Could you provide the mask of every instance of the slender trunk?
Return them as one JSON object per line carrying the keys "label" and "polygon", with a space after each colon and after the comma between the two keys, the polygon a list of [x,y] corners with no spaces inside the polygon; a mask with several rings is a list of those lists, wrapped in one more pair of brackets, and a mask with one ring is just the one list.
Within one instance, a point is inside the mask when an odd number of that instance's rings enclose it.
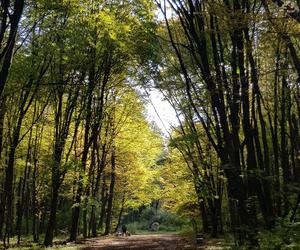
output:
{"label": "slender trunk", "polygon": [[300,142],[299,125],[298,127],[299,120],[298,122],[295,114],[293,114],[292,117],[292,121],[294,133],[294,137],[290,139],[294,140],[295,149],[294,147],[295,155],[296,159],[295,160],[295,164],[294,175],[295,181],[296,183],[300,183],[300,146]]}
{"label": "slender trunk", "polygon": [[1,100],[0,103],[0,159],[2,159],[3,143],[3,138],[4,126],[4,122],[6,109],[5,104],[5,100]]}
{"label": "slender trunk", "polygon": [[295,178],[296,167],[295,154],[295,149],[297,148],[296,141],[295,142],[296,135],[295,131],[293,127],[292,116],[292,102],[291,97],[292,95],[291,90],[287,85],[287,90],[286,88],[287,94],[287,123],[289,130],[289,140],[287,140],[287,147],[289,148],[290,168],[290,181],[293,181]]}
{"label": "slender trunk", "polygon": [[31,172],[31,165],[29,165],[29,167],[27,175],[27,180],[28,180],[26,184],[24,199],[24,208],[25,206],[24,214],[26,226],[25,229],[25,235],[29,235],[30,229],[29,230],[30,220],[30,208],[31,210],[30,203],[30,192],[31,192],[29,183]]}
{"label": "slender trunk", "polygon": [[275,182],[274,180],[275,186],[275,190],[276,208],[277,216],[279,216],[280,217],[282,213],[281,209],[282,205],[281,198],[281,184],[280,180],[279,159],[279,150],[278,129],[278,94],[279,72],[279,65],[280,57],[279,48],[277,48],[275,76],[274,79],[274,93],[273,91],[274,99],[274,116],[273,120],[274,126],[274,132],[272,136],[272,141],[274,157],[274,168]]}
{"label": "slender trunk", "polygon": [[[244,33],[246,40],[247,49],[247,53],[250,64],[251,75],[251,79],[253,83],[252,104],[252,117],[254,125],[253,131],[255,147],[253,144],[253,148],[256,152],[257,160],[256,164],[258,163],[266,178],[261,178],[259,181],[257,176],[256,178],[256,190],[260,205],[263,215],[265,222],[267,228],[272,228],[275,222],[275,218],[273,204],[272,199],[270,181],[269,183],[270,171],[269,149],[268,145],[267,138],[266,124],[263,117],[261,101],[261,95],[258,83],[258,77],[257,70],[253,56],[252,50],[252,46],[249,35],[249,30],[245,28]],[[261,147],[259,137],[259,131],[255,113],[256,109],[258,112],[262,135],[261,136],[263,144],[263,154]],[[255,152],[254,154],[250,157],[255,157]],[[257,105],[255,108],[255,102],[256,101]]]}
{"label": "slender trunk", "polygon": [[[100,180],[102,176],[103,175],[103,186],[101,194],[102,202],[106,203],[104,198],[105,193],[104,186],[105,184],[103,172],[105,166],[106,156],[106,145],[105,143],[102,149],[102,155],[100,160],[99,157],[99,153],[97,149],[97,174],[95,182],[95,186],[93,192],[93,197],[95,200],[99,191]],[[96,215],[95,206],[93,206],[92,209],[90,222],[90,226],[92,231],[92,236],[95,237],[97,236],[97,228]],[[102,225],[103,221],[103,214],[105,210],[105,206],[104,204],[104,209],[102,205],[101,208],[101,213],[100,217],[102,221],[100,224]]]}
{"label": "slender trunk", "polygon": [[[44,129],[44,124],[42,124],[40,129],[38,125],[36,126],[33,150],[32,156],[33,154],[33,160],[32,158],[33,163],[32,182],[31,191],[32,189],[32,199],[31,197],[32,203],[32,233],[34,243],[39,241],[39,231],[40,233],[39,226],[39,221],[40,217],[38,215],[38,199],[37,195],[38,195],[36,184],[37,184],[38,170],[38,164],[39,150]],[[37,108],[37,103],[35,103],[35,111]]]}
{"label": "slender trunk", "polygon": [[32,230],[33,240],[34,242],[38,242],[39,240],[39,231],[38,226],[39,222],[37,214],[37,192],[36,187],[37,169],[37,159],[34,159],[34,167],[32,177]]}
{"label": "slender trunk", "polygon": [[237,44],[238,54],[237,52],[238,59],[238,63],[240,71],[241,92],[242,110],[242,122],[243,130],[245,138],[245,143],[247,150],[246,160],[247,166],[247,187],[248,191],[247,198],[248,215],[249,213],[248,221],[246,225],[249,227],[249,231],[248,235],[251,245],[258,245],[257,234],[257,230],[256,228],[257,224],[257,220],[255,204],[255,200],[253,199],[257,193],[257,188],[260,184],[257,179],[255,175],[255,171],[257,168],[257,164],[254,145],[253,136],[253,129],[251,125],[250,118],[249,92],[249,83],[247,78],[245,74],[244,57],[244,53],[245,49],[242,30],[241,29],[236,31],[237,33]]}
{"label": "slender trunk", "polygon": [[31,147],[32,131],[31,129],[30,134],[28,141],[27,154],[25,164],[24,174],[23,178],[24,179],[20,178],[20,188],[18,197],[17,208],[17,215],[16,228],[16,232],[18,236],[17,244],[19,244],[20,243],[21,235],[22,219],[25,208],[26,208],[25,203],[25,189],[27,185],[25,184],[28,182],[28,178],[29,168],[28,164],[30,161]]}
{"label": "slender trunk", "polygon": [[202,229],[204,233],[209,233],[209,225],[207,213],[204,200],[202,200],[199,205],[201,217],[202,223]]}
{"label": "slender trunk", "polygon": [[56,225],[56,219],[57,209],[59,189],[58,185],[56,185],[54,184],[52,188],[52,194],[51,203],[50,214],[45,236],[44,243],[45,246],[51,246],[53,241],[54,234],[54,230]]}
{"label": "slender trunk", "polygon": [[55,116],[55,142],[53,155],[52,170],[52,174],[51,185],[52,189],[50,214],[46,231],[44,242],[44,246],[51,246],[53,239],[54,235],[54,231],[56,227],[56,218],[58,201],[59,193],[59,189],[64,176],[65,172],[60,170],[62,156],[70,126],[71,119],[74,109],[78,95],[78,88],[75,92],[74,96],[69,95],[70,99],[68,100],[67,107],[63,115],[63,93],[61,88],[59,86],[58,93],[58,105],[57,110]]}
{"label": "slender trunk", "polygon": [[115,146],[112,147],[111,158],[111,172],[110,185],[107,203],[106,221],[105,230],[104,234],[107,235],[110,233],[111,229],[112,214],[113,204],[114,193],[115,181],[115,171],[116,165]]}
{"label": "slender trunk", "polygon": [[[17,242],[18,246],[20,244],[21,232],[21,219],[20,213],[23,212],[21,206],[21,196],[23,183],[23,179],[24,177],[20,177],[18,186],[17,197],[17,205],[16,203],[17,213],[16,230],[17,237],[18,237]],[[27,171],[25,168],[24,173],[24,175],[22,176],[25,176],[25,170]]]}
{"label": "slender trunk", "polygon": [[86,201],[84,205],[85,207],[85,208],[82,214],[83,225],[82,232],[84,238],[86,238],[88,236],[87,233],[87,228],[88,230],[87,225],[87,204]]}
{"label": "slender trunk", "polygon": [[121,207],[118,217],[118,221],[116,226],[114,232],[117,232],[120,227],[122,220],[123,213],[124,209],[125,201],[125,192],[124,190],[121,203]]}
{"label": "slender trunk", "polygon": [[[13,198],[13,180],[14,172],[15,154],[17,145],[18,145],[21,127],[24,116],[23,112],[21,110],[21,113],[18,119],[17,125],[14,129],[14,131],[12,139],[12,144],[9,152],[8,163],[6,170],[5,186],[4,193],[4,201],[6,201],[6,212],[7,210],[6,219],[6,237],[9,239],[12,234],[13,230]],[[24,106],[25,104],[26,100],[25,102],[24,100]]]}
{"label": "slender trunk", "polygon": [[[87,101],[85,109],[86,111],[85,123],[84,134],[84,143],[81,161],[82,165],[83,174],[85,174],[87,161],[90,145],[90,130],[92,119],[92,111],[93,91],[95,87],[95,50],[93,47],[91,54],[91,58],[92,56],[89,74],[89,82],[87,92]],[[78,223],[80,212],[80,206],[75,206],[72,211],[72,220],[71,231],[69,241],[76,241],[78,228]],[[79,181],[79,185],[76,196],[75,201],[76,205],[81,203],[81,197],[84,191],[82,184],[83,177],[80,173]],[[87,235],[87,228],[86,211],[83,217],[83,226],[84,224],[83,233],[84,237],[88,236]]]}
{"label": "slender trunk", "polygon": [[[2,59],[2,55],[4,56],[2,66],[0,72],[0,99],[2,96],[2,94],[8,77],[13,57],[13,53],[19,24],[23,11],[24,7],[24,4],[25,0],[20,0],[15,3],[14,7],[14,11],[11,15],[7,9],[7,13],[6,11],[7,16],[9,15],[10,22],[10,26],[9,30],[8,39],[5,47],[3,53],[1,53],[1,61]],[[1,29],[4,27],[2,25]]]}
{"label": "slender trunk", "polygon": [[[3,142],[4,122],[6,108],[5,107],[5,100],[1,100],[3,101],[0,101],[0,161],[2,161]],[[3,226],[4,222],[5,208],[5,202],[4,197],[5,197],[4,193],[0,192],[0,231],[0,239],[2,238]],[[4,189],[4,187],[1,188]]]}
{"label": "slender trunk", "polygon": [[104,227],[104,223],[106,211],[107,201],[108,196],[108,192],[106,184],[106,178],[104,174],[102,178],[103,180],[101,194],[101,210],[100,215],[99,224],[98,226],[100,231],[102,232]]}
{"label": "slender trunk", "polygon": [[[281,166],[283,173],[283,191],[286,196],[288,195],[288,185],[290,181],[291,177],[290,173],[288,155],[286,135],[287,131],[286,130],[286,116],[287,88],[287,82],[285,76],[282,77],[282,82],[281,113],[280,129],[281,137]],[[284,215],[288,214],[288,206],[285,202],[284,211]]]}
{"label": "slender trunk", "polygon": [[[76,195],[75,200],[75,204],[79,204],[73,208],[72,215],[72,224],[71,228],[69,241],[76,241],[77,238],[78,224],[80,213],[80,207],[78,206],[81,202],[81,197],[84,191],[83,184],[82,182],[83,178],[82,174],[80,174],[79,182],[79,186]],[[86,168],[86,164],[89,151],[89,140],[90,122],[91,116],[88,120],[87,118],[85,129],[84,148],[82,155],[82,161],[81,159],[83,172],[85,173]],[[86,221],[85,217],[83,217],[84,221],[84,227],[83,234],[85,238],[87,233],[86,229]],[[90,112],[91,104],[92,96],[90,96],[90,103],[89,108]],[[92,93],[89,94],[92,95]]]}
{"label": "slender trunk", "polygon": [[90,236],[93,237],[97,237],[97,226],[95,213],[96,207],[93,205],[91,209],[90,221],[89,226],[89,238]]}

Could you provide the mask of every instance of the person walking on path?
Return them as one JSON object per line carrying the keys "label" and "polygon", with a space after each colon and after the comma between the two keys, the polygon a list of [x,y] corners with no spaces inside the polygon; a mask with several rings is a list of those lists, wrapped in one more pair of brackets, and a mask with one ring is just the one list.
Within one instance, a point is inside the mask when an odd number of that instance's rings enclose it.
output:
{"label": "person walking on path", "polygon": [[127,230],[127,228],[125,224],[123,224],[122,227],[122,236],[126,236]]}

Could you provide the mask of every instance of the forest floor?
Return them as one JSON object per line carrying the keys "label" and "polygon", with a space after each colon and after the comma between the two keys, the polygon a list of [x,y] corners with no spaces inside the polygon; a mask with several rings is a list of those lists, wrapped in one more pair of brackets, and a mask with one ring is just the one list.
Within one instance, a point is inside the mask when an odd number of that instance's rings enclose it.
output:
{"label": "forest floor", "polygon": [[190,250],[195,249],[210,249],[212,250],[227,249],[221,246],[225,243],[221,241],[211,240],[206,240],[202,246],[196,246],[194,242],[190,239],[178,235],[170,234],[152,234],[150,235],[134,235],[127,237],[116,237],[104,239],[99,238],[85,240],[81,243],[85,245],[80,248],[82,250],[94,250],[98,249],[105,250],[115,250],[140,249],[145,250],[149,249],[158,250],[177,250],[186,249]]}
{"label": "forest floor", "polygon": [[[24,250],[41,250],[45,249],[54,250],[97,250],[95,249],[104,250],[131,250],[129,249],[138,250],[185,250],[204,249],[213,250],[230,249],[229,245],[225,243],[224,239],[205,239],[202,245],[197,246],[194,238],[182,236],[178,234],[166,233],[148,234],[142,234],[132,235],[127,237],[105,236],[94,238],[81,239],[76,243],[66,243],[66,241],[58,240],[54,240],[54,247],[46,248],[39,244],[33,243],[29,241],[23,241],[19,247],[13,241],[9,249],[13,250],[17,249]],[[0,245],[0,250],[4,249],[2,245]]]}

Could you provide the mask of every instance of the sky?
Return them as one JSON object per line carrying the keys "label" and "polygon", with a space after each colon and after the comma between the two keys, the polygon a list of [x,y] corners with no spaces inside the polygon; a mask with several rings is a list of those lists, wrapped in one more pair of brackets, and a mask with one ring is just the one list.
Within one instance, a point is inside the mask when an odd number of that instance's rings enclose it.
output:
{"label": "sky", "polygon": [[168,101],[164,100],[163,95],[158,91],[160,90],[153,89],[148,91],[151,102],[149,101],[146,107],[148,117],[147,117],[149,121],[154,121],[161,130],[166,137],[168,136],[168,132],[172,132],[171,131],[172,126],[177,126],[178,122],[175,111],[174,110],[168,102]]}
{"label": "sky", "polygon": [[[171,132],[172,126],[174,126],[178,125],[178,122],[175,111],[169,103],[164,98],[160,91],[156,89],[150,89],[152,90],[148,90],[149,98],[152,101],[148,103],[146,107],[148,117],[146,118],[150,121],[154,121],[161,130],[166,138],[167,137],[168,137],[169,132]],[[164,17],[160,10],[157,11],[157,16],[158,20],[164,20]],[[167,10],[167,17],[170,18],[171,16],[171,12],[169,8]]]}
{"label": "sky", "polygon": [[[166,12],[168,20],[170,18],[171,18],[173,13],[172,12],[170,5],[166,2],[166,7],[167,5]],[[165,19],[163,14],[161,10],[158,7],[157,12],[157,14],[156,15],[158,19],[159,20],[163,20]],[[162,0],[160,3],[162,5],[164,4]]]}

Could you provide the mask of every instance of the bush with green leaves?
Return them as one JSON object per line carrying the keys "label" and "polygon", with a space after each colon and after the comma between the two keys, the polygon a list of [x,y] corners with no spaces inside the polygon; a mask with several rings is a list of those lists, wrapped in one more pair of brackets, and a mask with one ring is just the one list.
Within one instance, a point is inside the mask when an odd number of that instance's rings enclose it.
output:
{"label": "bush with green leaves", "polygon": [[135,221],[127,221],[129,222],[128,227],[129,231],[133,233],[137,231],[148,231],[150,228],[152,223],[156,222],[160,223],[159,224],[160,231],[164,231],[171,232],[179,231],[189,223],[186,220],[179,216],[171,213],[165,210],[160,209],[156,209],[152,207],[148,207],[144,209],[140,212],[139,220]]}
{"label": "bush with green leaves", "polygon": [[300,249],[300,224],[299,222],[295,222],[293,223],[289,221],[289,217],[288,217],[278,221],[277,226],[272,231],[268,230],[262,231],[259,235],[260,246],[264,249],[286,249],[293,250]]}

